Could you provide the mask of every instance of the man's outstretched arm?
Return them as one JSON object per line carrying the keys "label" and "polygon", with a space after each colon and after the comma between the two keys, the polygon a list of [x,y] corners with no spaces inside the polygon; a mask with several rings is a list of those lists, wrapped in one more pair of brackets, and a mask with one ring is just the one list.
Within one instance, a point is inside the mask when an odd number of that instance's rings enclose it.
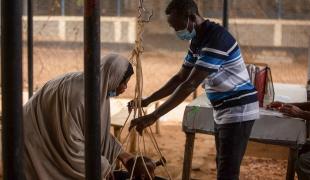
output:
{"label": "man's outstretched arm", "polygon": [[192,92],[196,90],[198,86],[202,83],[209,73],[207,71],[203,70],[199,70],[195,68],[194,68],[189,76],[184,82],[180,84],[170,98],[164,103],[156,110],[153,112],[156,117],[160,117],[167,113],[174,108],[184,101]]}
{"label": "man's outstretched arm", "polygon": [[149,102],[154,102],[168,96],[172,94],[179,85],[187,79],[192,69],[190,68],[188,68],[182,67],[177,74],[176,74],[163,86],[152,94],[147,98],[145,99]]}
{"label": "man's outstretched arm", "polygon": [[169,99],[155,110],[154,112],[148,115],[135,119],[131,122],[130,128],[136,126],[136,130],[141,134],[142,134],[143,129],[151,125],[161,116],[165,114],[174,108],[186,99],[203,81],[209,74],[208,71],[202,70],[201,70],[194,68],[191,72],[189,76],[185,81],[180,84]]}
{"label": "man's outstretched arm", "polygon": [[[153,102],[157,101],[172,94],[177,87],[183,82],[184,82],[189,75],[191,71],[191,68],[182,67],[177,74],[176,74],[163,86],[148,97],[142,100],[142,107],[146,107],[147,106]],[[128,105],[129,110],[131,110],[134,106],[134,102],[133,100],[129,102]]]}

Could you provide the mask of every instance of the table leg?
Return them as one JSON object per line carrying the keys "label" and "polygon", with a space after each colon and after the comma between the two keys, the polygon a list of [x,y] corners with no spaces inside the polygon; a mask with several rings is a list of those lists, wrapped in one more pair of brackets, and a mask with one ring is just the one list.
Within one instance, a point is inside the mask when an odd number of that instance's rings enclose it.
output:
{"label": "table leg", "polygon": [[[159,119],[157,119],[156,124],[156,132],[155,130],[156,134],[160,134],[160,126],[159,122],[160,124]],[[156,102],[155,104],[155,108],[156,110],[159,106],[159,102]]]}
{"label": "table leg", "polygon": [[294,180],[295,174],[295,164],[297,156],[297,150],[293,148],[290,148],[289,153],[288,160],[287,169],[286,180]]}
{"label": "table leg", "polygon": [[190,180],[191,169],[192,163],[193,153],[194,147],[195,133],[190,133],[186,132],[186,141],[184,153],[183,167],[182,180]]}
{"label": "table leg", "polygon": [[121,143],[121,137],[119,137],[121,129],[121,127],[117,126],[112,127],[114,128],[114,135]]}

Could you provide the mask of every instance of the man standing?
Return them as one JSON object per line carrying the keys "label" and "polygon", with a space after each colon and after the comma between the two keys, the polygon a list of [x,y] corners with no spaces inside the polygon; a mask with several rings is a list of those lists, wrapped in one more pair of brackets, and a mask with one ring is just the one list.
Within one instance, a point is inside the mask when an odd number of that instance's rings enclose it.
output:
{"label": "man standing", "polygon": [[[239,179],[240,166],[254,121],[259,118],[259,107],[257,97],[257,93],[254,87],[250,82],[248,73],[241,54],[238,44],[232,35],[221,26],[208,20],[204,20],[200,15],[196,3],[192,0],[172,0],[167,7],[166,12],[170,26],[176,31],[176,35],[182,40],[191,40],[190,46],[182,67],[179,72],[170,79],[164,86],[142,101],[142,106],[146,106],[151,103],[171,95],[170,98],[151,114],[132,120],[130,128],[134,127],[141,135],[144,128],[151,125],[160,117],[174,108],[188,97],[200,84],[204,82],[205,90],[214,110],[215,138],[217,154],[216,158],[217,166],[217,179],[222,180],[226,179],[233,180]],[[133,102],[129,102],[129,107],[133,106]]]}

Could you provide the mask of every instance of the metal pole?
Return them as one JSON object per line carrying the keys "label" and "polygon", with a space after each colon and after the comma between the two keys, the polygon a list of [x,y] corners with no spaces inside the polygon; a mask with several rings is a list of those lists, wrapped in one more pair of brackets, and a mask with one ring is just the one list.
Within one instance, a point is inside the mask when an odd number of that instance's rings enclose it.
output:
{"label": "metal pole", "polygon": [[65,14],[65,0],[61,0],[61,16],[64,16]]}
{"label": "metal pole", "polygon": [[22,0],[3,0],[1,6],[2,10],[1,47],[2,89],[2,110],[3,114],[2,129],[2,147],[3,169],[3,180],[19,180],[24,179],[23,172],[23,124],[22,117],[23,113],[22,106]]}
{"label": "metal pole", "polygon": [[309,43],[308,48],[308,68],[307,81],[308,79],[307,84],[307,101],[310,101],[310,37],[309,40],[308,45]]}
{"label": "metal pole", "polygon": [[229,27],[229,13],[228,4],[228,0],[223,0],[223,23],[224,29],[225,27],[228,31]]}
{"label": "metal pole", "polygon": [[121,0],[117,0],[117,16],[121,16]]}
{"label": "metal pole", "polygon": [[85,84],[85,140],[86,138],[85,147],[86,178],[86,180],[101,180],[101,173],[100,132],[100,65],[100,0],[84,0],[85,7],[84,12],[84,62]]}
{"label": "metal pole", "polygon": [[28,24],[28,29],[27,33],[28,37],[27,36],[28,42],[28,63],[28,98],[31,98],[33,94],[33,15],[32,0],[28,0],[27,8],[28,14],[27,12],[28,18],[27,20]]}
{"label": "metal pole", "polygon": [[277,0],[278,12],[277,11],[278,14],[277,15],[278,19],[281,19],[282,15],[282,0]]}
{"label": "metal pole", "polygon": [[[310,37],[309,40],[308,45],[309,43],[308,52],[308,75],[307,80],[308,78],[307,83],[307,100],[309,103],[310,99]],[[309,136],[310,132],[310,125],[309,121],[306,121],[306,125],[307,131],[306,137],[309,138],[310,134]]]}

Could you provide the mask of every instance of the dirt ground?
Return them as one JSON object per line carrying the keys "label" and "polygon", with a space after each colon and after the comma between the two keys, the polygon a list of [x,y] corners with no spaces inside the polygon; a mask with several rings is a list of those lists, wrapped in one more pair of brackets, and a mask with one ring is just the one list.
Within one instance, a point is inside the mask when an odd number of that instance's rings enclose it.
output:
{"label": "dirt ground", "polygon": [[[276,180],[285,179],[286,167],[288,150],[285,148],[255,143],[250,143],[247,151],[247,155],[244,159],[241,169],[241,174],[240,176],[242,180]],[[34,85],[35,89],[39,88],[47,81],[65,73],[83,70],[83,49],[66,49],[54,47],[36,47],[34,53]],[[184,52],[157,51],[155,52],[145,52],[143,55],[144,95],[146,96],[164,84],[171,76],[177,72],[182,63]],[[161,135],[155,135],[160,147],[168,162],[168,169],[174,179],[181,179],[181,174],[183,162],[183,156],[185,137],[180,124],[178,122],[161,124]],[[212,136],[199,135],[196,137],[192,175],[193,179],[215,179],[216,175],[214,142]],[[307,58],[302,58],[296,61],[275,61],[255,59],[251,59],[251,55],[245,54],[247,62],[259,62],[268,63],[271,68],[274,82],[300,84],[306,84],[307,74]],[[129,98],[133,97],[135,80],[133,77],[129,83],[127,91],[120,98]],[[147,143],[148,152],[151,156],[156,158],[154,149],[148,141]],[[24,54],[24,77],[27,77],[26,60],[26,54]],[[24,89],[27,90],[27,78],[24,78]],[[123,51],[120,53],[127,57],[129,56],[129,52]],[[158,174],[164,175],[163,170],[159,170]],[[106,54],[109,50],[103,50],[102,54]],[[204,91],[199,87],[199,94]]]}
{"label": "dirt ground", "polygon": [[[65,73],[83,70],[83,49],[66,49],[55,47],[51,48],[45,47],[40,47],[34,49],[34,88],[37,89],[49,80]],[[143,94],[146,96],[151,94],[156,89],[163,85],[172,76],[179,70],[183,62],[185,52],[171,51],[154,51],[153,52],[147,51],[143,54],[142,59],[144,86]],[[293,59],[294,57],[276,61],[272,61],[270,58],[282,56],[281,54],[272,56],[266,55],[267,58],[261,59],[261,57],[253,57],[250,52],[243,54],[247,63],[255,62],[256,63],[266,63],[271,67],[273,80],[275,82],[297,84],[306,84],[307,80],[307,55]],[[133,97],[134,90],[135,78],[133,77],[129,83],[128,89],[121,97],[129,98]],[[27,89],[27,69],[26,52],[24,55],[24,88]],[[126,57],[129,57],[130,52],[126,51],[119,52]],[[102,55],[107,54],[111,50],[102,50]],[[202,88],[199,88],[199,93],[203,92]]]}
{"label": "dirt ground", "polygon": [[[258,143],[250,142],[247,149],[246,155],[244,159],[241,167],[240,180],[281,180],[285,179],[288,148],[271,145],[267,145]],[[182,171],[185,139],[185,135],[182,131],[180,123],[174,122],[161,123],[159,135],[154,134],[163,155],[167,160],[167,169],[172,177],[173,179],[180,180],[182,177]],[[194,154],[192,168],[192,179],[209,180],[216,179],[215,150],[213,136],[197,134],[195,141]],[[148,135],[144,135],[146,144],[146,154],[156,160],[158,160],[160,156],[152,144]],[[167,178],[167,175],[164,168],[161,167],[157,169],[157,174]],[[128,132],[124,132],[122,135],[124,141],[124,137]],[[142,141],[139,145],[143,147]],[[153,128],[153,132],[155,132],[154,127]]]}

